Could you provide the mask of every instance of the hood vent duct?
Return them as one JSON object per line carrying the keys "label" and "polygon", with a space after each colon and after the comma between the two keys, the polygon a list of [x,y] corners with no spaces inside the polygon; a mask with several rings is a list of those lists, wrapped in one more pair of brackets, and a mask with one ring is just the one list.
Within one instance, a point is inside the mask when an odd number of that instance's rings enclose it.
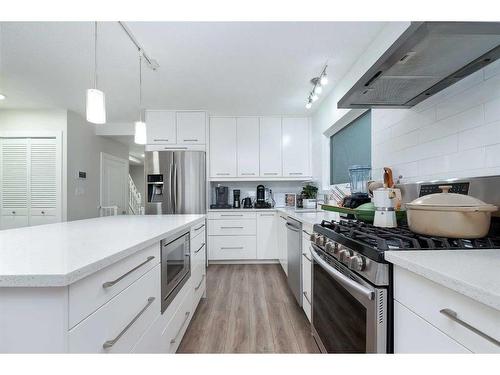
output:
{"label": "hood vent duct", "polygon": [[398,39],[342,98],[338,103],[338,108],[409,108],[500,58],[500,22],[412,22],[410,26]]}

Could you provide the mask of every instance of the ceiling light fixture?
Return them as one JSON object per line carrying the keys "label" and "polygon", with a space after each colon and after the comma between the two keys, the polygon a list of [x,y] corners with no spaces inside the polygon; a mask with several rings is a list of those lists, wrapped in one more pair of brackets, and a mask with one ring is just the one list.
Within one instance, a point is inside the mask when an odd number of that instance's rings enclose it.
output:
{"label": "ceiling light fixture", "polygon": [[146,125],[142,117],[142,112],[143,114],[142,107],[142,56],[143,58],[142,50],[139,50],[139,121],[135,121],[135,126],[134,143],[143,145],[146,144]]}
{"label": "ceiling light fixture", "polygon": [[321,94],[323,90],[322,86],[327,85],[328,81],[326,70],[328,66],[326,63],[324,67],[322,70],[320,75],[311,79],[310,81],[313,86],[312,90],[309,94],[308,98],[306,102],[306,109],[310,109],[312,107],[312,103],[318,100],[319,99],[319,95]]}
{"label": "ceiling light fixture", "polygon": [[96,124],[105,124],[106,122],[105,96],[103,92],[97,89],[97,66],[98,68],[97,60],[97,20],[94,24],[94,85],[93,89],[88,89],[86,93],[86,118],[88,122]]}
{"label": "ceiling light fixture", "polygon": [[0,100],[5,100],[6,99],[6,95],[0,93]]}

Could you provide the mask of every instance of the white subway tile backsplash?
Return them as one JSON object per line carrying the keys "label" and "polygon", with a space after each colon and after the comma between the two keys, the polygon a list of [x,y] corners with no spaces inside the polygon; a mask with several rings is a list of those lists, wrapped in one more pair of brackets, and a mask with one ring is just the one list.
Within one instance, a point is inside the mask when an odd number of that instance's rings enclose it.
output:
{"label": "white subway tile backsplash", "polygon": [[485,123],[487,123],[500,120],[500,97],[493,100],[489,101],[484,104],[485,118]]}
{"label": "white subway tile backsplash", "polygon": [[475,73],[410,109],[372,109],[372,166],[374,171],[380,171],[383,166],[391,166],[396,176],[403,175],[403,181],[415,181],[422,178],[428,179],[487,175],[500,173],[500,60]]}
{"label": "white subway tile backsplash", "polygon": [[498,122],[490,123],[485,125],[468,130],[460,133],[459,136],[459,149],[463,150],[480,147],[493,144],[500,143],[500,121]]}

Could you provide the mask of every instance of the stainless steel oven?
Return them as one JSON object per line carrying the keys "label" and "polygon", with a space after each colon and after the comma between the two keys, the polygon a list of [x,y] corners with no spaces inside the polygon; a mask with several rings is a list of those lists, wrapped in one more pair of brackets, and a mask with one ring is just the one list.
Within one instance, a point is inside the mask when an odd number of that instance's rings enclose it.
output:
{"label": "stainless steel oven", "polygon": [[163,313],[182,287],[190,277],[190,232],[168,239],[161,240],[161,297],[162,295],[161,312]]}
{"label": "stainless steel oven", "polygon": [[313,334],[322,352],[329,353],[387,353],[387,329],[388,319],[387,315],[388,293],[387,287],[377,287],[368,282],[333,257],[323,251],[312,242],[312,326]]}

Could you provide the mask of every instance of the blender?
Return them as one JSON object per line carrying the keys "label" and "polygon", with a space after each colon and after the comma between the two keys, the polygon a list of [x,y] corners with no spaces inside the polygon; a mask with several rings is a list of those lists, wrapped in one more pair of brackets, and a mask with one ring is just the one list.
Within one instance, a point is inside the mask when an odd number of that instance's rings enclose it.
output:
{"label": "blender", "polygon": [[371,172],[371,167],[362,165],[354,165],[349,168],[350,184],[351,196],[346,198],[344,202],[344,207],[352,208],[356,208],[361,205],[365,203],[369,203],[371,201],[370,197],[368,193],[368,181],[370,180]]}

